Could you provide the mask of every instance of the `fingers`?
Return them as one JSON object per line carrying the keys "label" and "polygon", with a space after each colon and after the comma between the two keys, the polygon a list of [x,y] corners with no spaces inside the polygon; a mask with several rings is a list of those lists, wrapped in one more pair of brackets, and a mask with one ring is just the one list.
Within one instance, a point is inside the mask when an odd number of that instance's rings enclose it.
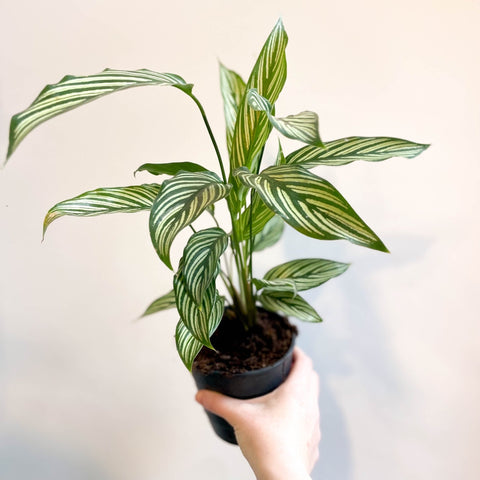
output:
{"label": "fingers", "polygon": [[318,392],[318,378],[313,369],[313,362],[299,347],[295,347],[293,355],[293,361],[291,370],[284,384],[285,389],[303,389],[307,386],[312,387]]}
{"label": "fingers", "polygon": [[242,401],[219,393],[208,390],[199,390],[196,395],[195,399],[199,403],[207,410],[217,415],[222,417],[232,424],[234,423],[237,416],[236,414],[241,407]]}

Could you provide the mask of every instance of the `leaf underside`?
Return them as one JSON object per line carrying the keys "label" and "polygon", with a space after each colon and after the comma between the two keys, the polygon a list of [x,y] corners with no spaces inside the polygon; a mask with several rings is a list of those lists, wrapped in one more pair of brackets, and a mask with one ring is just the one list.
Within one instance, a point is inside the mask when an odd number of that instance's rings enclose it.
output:
{"label": "leaf underside", "polygon": [[172,162],[168,163],[162,163],[158,164],[148,163],[142,165],[133,173],[135,174],[140,171],[146,171],[154,175],[175,175],[183,171],[188,172],[196,172],[207,171],[206,168],[198,164],[191,162]]}

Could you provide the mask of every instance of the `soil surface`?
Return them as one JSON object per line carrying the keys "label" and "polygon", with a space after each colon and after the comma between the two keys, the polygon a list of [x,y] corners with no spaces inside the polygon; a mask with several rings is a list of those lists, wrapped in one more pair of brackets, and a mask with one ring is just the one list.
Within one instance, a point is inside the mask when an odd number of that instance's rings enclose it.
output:
{"label": "soil surface", "polygon": [[211,338],[211,341],[217,352],[207,348],[203,347],[194,362],[193,368],[207,374],[213,371],[219,371],[229,374],[241,373],[265,367],[273,364],[287,352],[291,344],[293,336],[297,334],[297,328],[289,323],[287,318],[260,308],[257,311],[257,324],[246,333],[242,324],[237,320],[234,312],[231,308],[227,307],[220,325]]}

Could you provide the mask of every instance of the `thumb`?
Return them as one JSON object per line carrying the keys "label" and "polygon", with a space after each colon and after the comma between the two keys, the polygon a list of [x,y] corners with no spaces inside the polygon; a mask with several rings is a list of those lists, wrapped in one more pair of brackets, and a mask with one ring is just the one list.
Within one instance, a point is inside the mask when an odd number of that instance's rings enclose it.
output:
{"label": "thumb", "polygon": [[242,402],[239,400],[216,392],[204,389],[197,392],[195,399],[199,403],[207,410],[217,415],[222,417],[231,424],[235,423],[236,415]]}

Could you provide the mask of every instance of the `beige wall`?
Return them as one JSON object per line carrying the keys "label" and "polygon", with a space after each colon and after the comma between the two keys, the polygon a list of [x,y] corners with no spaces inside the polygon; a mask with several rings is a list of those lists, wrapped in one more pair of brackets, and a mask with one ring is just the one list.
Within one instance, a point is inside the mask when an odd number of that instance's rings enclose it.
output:
{"label": "beige wall", "polygon": [[[480,333],[478,221],[480,168],[476,143],[479,132],[479,2],[469,1],[407,0],[402,2],[226,1],[100,1],[0,1],[0,151],[6,151],[9,117],[30,103],[43,85],[57,81],[64,74],[91,74],[105,67],[175,71],[194,83],[217,132],[224,128],[218,84],[217,58],[246,76],[262,43],[278,17],[282,16],[289,35],[289,79],[276,110],[284,115],[309,108],[319,113],[324,140],[351,135],[391,135],[433,144],[421,158],[316,170],[336,185],[393,252],[386,256],[341,242],[321,244],[288,230],[283,243],[258,260],[258,271],[286,259],[312,255],[353,262],[349,273],[307,296],[325,318],[324,325],[301,325],[300,345],[313,357],[322,381],[322,455],[312,478],[322,480],[479,479],[480,403],[478,338]],[[0,478],[7,480],[253,479],[238,450],[215,439],[200,408],[193,402],[194,384],[177,357],[172,337],[177,316],[172,312],[132,323],[152,299],[170,288],[170,274],[156,258],[148,238],[145,215],[62,220],[52,226],[44,243],[40,243],[42,216],[52,204],[91,188],[151,181],[147,175],[131,176],[136,167],[145,162],[191,160],[216,168],[212,149],[193,105],[176,90],[155,88],[133,90],[112,96],[42,126],[25,141],[0,175],[0,389]],[[180,240],[174,249],[177,259],[183,245]]]}

